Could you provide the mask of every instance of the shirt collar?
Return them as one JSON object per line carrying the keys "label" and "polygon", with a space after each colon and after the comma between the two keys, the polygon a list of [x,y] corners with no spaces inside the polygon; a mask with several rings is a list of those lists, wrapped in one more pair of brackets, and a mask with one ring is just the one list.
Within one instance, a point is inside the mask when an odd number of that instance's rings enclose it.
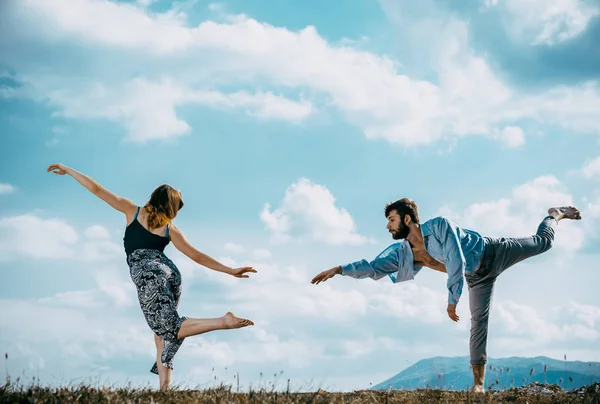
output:
{"label": "shirt collar", "polygon": [[421,230],[424,237],[429,236],[431,233],[431,229],[429,223],[430,222],[426,222],[421,224]]}

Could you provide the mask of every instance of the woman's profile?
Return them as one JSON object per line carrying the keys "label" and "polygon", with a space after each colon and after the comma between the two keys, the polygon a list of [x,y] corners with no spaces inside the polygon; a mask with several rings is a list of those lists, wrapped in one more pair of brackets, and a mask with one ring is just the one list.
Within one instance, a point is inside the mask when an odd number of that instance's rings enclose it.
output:
{"label": "woman's profile", "polygon": [[216,330],[240,328],[253,325],[253,321],[236,317],[229,311],[223,317],[209,319],[184,317],[179,315],[177,309],[181,292],[181,276],[177,267],[164,253],[164,249],[171,241],[178,250],[197,263],[213,270],[241,278],[249,278],[248,273],[257,273],[252,267],[230,268],[194,248],[186,239],[183,233],[172,222],[184,204],[181,193],[165,183],[156,188],[145,205],[140,207],[129,200],[118,196],[109,191],[88,176],[62,164],[53,164],[48,167],[47,171],[60,175],[70,175],[83,186],[115,209],[125,214],[127,223],[124,236],[124,246],[130,271],[130,275],[136,287],[140,306],[148,325],[153,332],[157,351],[156,361],[151,371],[159,376],[160,389],[168,389],[173,365],[173,359],[182,343],[184,338]]}

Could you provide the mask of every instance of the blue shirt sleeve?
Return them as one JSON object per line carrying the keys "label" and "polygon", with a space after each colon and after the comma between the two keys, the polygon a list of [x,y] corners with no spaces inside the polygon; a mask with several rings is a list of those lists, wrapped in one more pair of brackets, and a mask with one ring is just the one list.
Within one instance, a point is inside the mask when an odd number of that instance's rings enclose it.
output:
{"label": "blue shirt sleeve", "polygon": [[447,285],[448,293],[448,304],[458,304],[461,295],[464,282],[464,272],[466,265],[466,261],[461,247],[460,240],[456,226],[446,218],[441,217],[437,222],[435,227],[436,231],[436,235],[440,241],[443,247],[443,251],[446,261],[445,265],[448,276]]}
{"label": "blue shirt sleeve", "polygon": [[358,279],[367,278],[371,278],[377,280],[389,275],[398,271],[399,267],[399,260],[398,256],[399,252],[399,244],[393,244],[381,253],[373,260],[369,262],[365,259],[348,264],[342,265],[342,275]]}

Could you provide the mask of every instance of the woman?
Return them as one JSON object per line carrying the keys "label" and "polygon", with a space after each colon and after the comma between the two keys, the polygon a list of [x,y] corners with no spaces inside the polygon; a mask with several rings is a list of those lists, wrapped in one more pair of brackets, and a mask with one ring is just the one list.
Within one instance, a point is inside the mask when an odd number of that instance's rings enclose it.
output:
{"label": "woman", "polygon": [[115,195],[87,176],[61,164],[53,164],[48,167],[47,171],[60,175],[68,174],[95,195],[126,216],[127,225],[124,237],[124,244],[131,277],[136,286],[140,305],[149,326],[154,332],[154,338],[157,350],[157,358],[151,372],[159,375],[160,388],[165,390],[169,388],[173,358],[185,338],[215,330],[239,328],[252,325],[253,321],[235,317],[230,311],[220,318],[206,319],[180,317],[177,311],[181,290],[181,276],[177,266],[162,252],[171,240],[176,248],[195,262],[211,269],[241,278],[249,278],[248,273],[257,273],[252,267],[230,268],[197,250],[189,244],[182,232],[171,223],[183,205],[181,193],[167,185],[161,185],[153,191],[148,202],[141,209],[131,201]]}

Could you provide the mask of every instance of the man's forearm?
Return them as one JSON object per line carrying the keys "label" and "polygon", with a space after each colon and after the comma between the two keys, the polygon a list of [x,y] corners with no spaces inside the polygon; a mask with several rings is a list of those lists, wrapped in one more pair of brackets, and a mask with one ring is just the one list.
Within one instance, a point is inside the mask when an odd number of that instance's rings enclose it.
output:
{"label": "man's forearm", "polygon": [[448,287],[448,304],[452,304],[456,305],[459,301],[462,293],[462,282],[460,279],[459,281],[449,286]]}
{"label": "man's forearm", "polygon": [[372,278],[370,279],[376,280],[380,279],[392,273],[397,271],[397,267],[389,268],[385,268],[384,266],[374,265],[366,260],[363,260],[340,266],[339,269],[340,270],[339,274],[357,279]]}

